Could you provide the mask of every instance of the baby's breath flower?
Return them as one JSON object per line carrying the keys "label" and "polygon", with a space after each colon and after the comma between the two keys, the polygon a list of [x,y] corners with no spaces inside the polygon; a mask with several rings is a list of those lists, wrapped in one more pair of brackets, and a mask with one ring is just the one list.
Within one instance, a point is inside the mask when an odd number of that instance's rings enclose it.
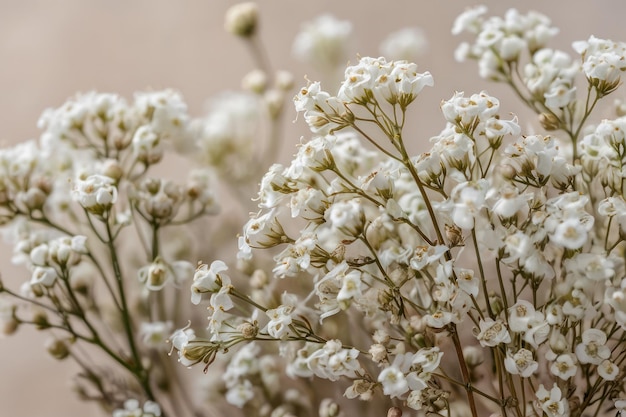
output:
{"label": "baby's breath flower", "polygon": [[381,44],[380,49],[381,54],[389,59],[396,60],[404,60],[414,62],[424,54],[428,48],[428,41],[422,30],[416,27],[408,27],[389,34]]}
{"label": "baby's breath flower", "polygon": [[245,38],[255,35],[258,23],[258,5],[253,2],[243,2],[230,7],[226,13],[224,26],[227,31],[235,35]]}
{"label": "baby's breath flower", "polygon": [[340,20],[330,14],[326,14],[318,17],[310,22],[306,22],[302,27],[300,32],[296,37],[293,44],[293,54],[300,60],[306,62],[323,71],[331,73],[347,62],[351,40],[352,30],[352,24],[348,21]]}
{"label": "baby's breath flower", "polygon": [[539,365],[537,361],[534,361],[533,354],[529,349],[521,348],[514,354],[509,350],[507,350],[507,355],[504,361],[505,368],[510,374],[519,375],[523,378],[529,378],[537,370]]}
{"label": "baby's breath flower", "polygon": [[476,337],[482,346],[488,346],[492,347],[502,343],[507,344],[511,342],[511,338],[506,326],[501,320],[495,320],[488,318],[479,321],[480,330]]}
{"label": "baby's breath flower", "polygon": [[109,210],[117,200],[118,193],[114,182],[111,178],[100,175],[91,175],[86,178],[77,180],[72,194],[75,201],[76,201],[89,212],[93,214],[100,215]]}
{"label": "baby's breath flower", "polygon": [[218,293],[221,289],[229,286],[231,282],[229,276],[221,273],[229,269],[224,262],[218,260],[212,262],[210,266],[206,264],[199,264],[193,278],[193,282],[191,288],[191,302],[194,304],[198,304],[201,300],[201,293]]}

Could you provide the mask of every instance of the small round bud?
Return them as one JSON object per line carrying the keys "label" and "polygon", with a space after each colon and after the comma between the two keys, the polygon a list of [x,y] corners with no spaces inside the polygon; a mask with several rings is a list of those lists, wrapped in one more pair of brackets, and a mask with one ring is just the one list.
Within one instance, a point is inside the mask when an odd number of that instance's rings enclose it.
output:
{"label": "small round bud", "polygon": [[250,283],[251,287],[257,289],[261,289],[267,286],[269,282],[269,280],[267,274],[264,270],[260,269],[256,269],[252,274],[250,279]]}
{"label": "small round bud", "polygon": [[39,210],[43,207],[45,202],[46,202],[47,196],[42,190],[36,187],[30,187],[27,192],[21,195],[23,202],[29,210]]}
{"label": "small round bud", "polygon": [[340,408],[338,404],[331,399],[326,398],[322,400],[320,405],[319,414],[320,417],[336,417],[340,415]]}
{"label": "small round bud", "polygon": [[258,333],[258,325],[256,322],[252,323],[248,322],[245,322],[240,324],[237,328],[237,329],[245,339],[252,339],[256,337]]}
{"label": "small round bud", "polygon": [[122,168],[118,161],[114,160],[108,160],[104,162],[103,171],[103,175],[112,179],[117,183],[120,180],[124,173]]}
{"label": "small round bud", "polygon": [[559,120],[554,114],[550,113],[543,113],[539,115],[539,120],[542,127],[548,131],[551,131],[558,130],[560,126],[560,122]]}
{"label": "small round bud", "polygon": [[41,308],[32,308],[32,316],[31,320],[35,325],[38,330],[43,330],[49,327],[49,324],[47,312]]}
{"label": "small round bud", "polygon": [[402,415],[403,414],[401,409],[397,407],[390,407],[387,413],[387,417],[401,417]]}
{"label": "small round bud", "polygon": [[243,37],[245,38],[253,36],[255,34],[258,22],[258,7],[256,3],[250,2],[246,2],[244,3],[236,4],[227,10],[225,18],[225,29],[229,32],[237,36]]}
{"label": "small round bud", "polygon": [[70,353],[67,345],[65,341],[58,339],[53,338],[46,341],[45,346],[48,352],[55,358],[59,360],[65,359]]}
{"label": "small round bud", "polygon": [[242,89],[258,94],[262,94],[266,89],[268,85],[268,78],[265,72],[259,69],[254,69],[246,74],[243,78],[241,83],[242,85]]}
{"label": "small round bud", "polygon": [[385,347],[381,344],[375,344],[370,347],[369,352],[374,362],[379,363],[383,362],[387,357],[387,351]]}
{"label": "small round bud", "polygon": [[284,94],[282,91],[275,89],[271,89],[266,92],[263,97],[269,113],[272,119],[277,119],[281,114],[284,107],[285,100],[284,99]]}
{"label": "small round bud", "polygon": [[626,101],[620,99],[616,99],[614,103],[615,112],[618,117],[621,117],[626,116]]}
{"label": "small round bud", "polygon": [[503,178],[507,180],[511,180],[514,179],[517,174],[516,168],[509,164],[505,164],[498,166],[498,172]]}
{"label": "small round bud", "polygon": [[13,317],[9,317],[11,318],[4,319],[0,321],[0,335],[7,336],[14,334],[18,329],[20,323]]}
{"label": "small round bud", "polygon": [[287,91],[291,90],[294,86],[294,77],[289,71],[281,70],[276,73],[275,78],[275,87],[283,91]]}
{"label": "small round bud", "polygon": [[474,368],[478,366],[484,362],[484,354],[483,350],[475,346],[466,346],[463,350],[463,355],[467,365],[470,368]]}
{"label": "small round bud", "polygon": [[497,315],[504,309],[504,305],[502,300],[500,296],[494,293],[490,293],[492,294],[489,294],[489,302],[492,310],[495,315]]}

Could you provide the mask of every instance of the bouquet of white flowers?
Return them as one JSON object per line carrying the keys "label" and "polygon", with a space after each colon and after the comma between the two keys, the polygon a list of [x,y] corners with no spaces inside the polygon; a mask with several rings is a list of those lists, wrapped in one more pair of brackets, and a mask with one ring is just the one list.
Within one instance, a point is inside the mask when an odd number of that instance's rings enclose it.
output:
{"label": "bouquet of white flowers", "polygon": [[[626,355],[626,197],[626,110],[617,102],[617,118],[590,124],[601,101],[619,88],[626,65],[626,44],[594,37],[573,43],[574,56],[548,47],[557,30],[545,15],[509,10],[504,17],[486,17],[486,7],[470,8],[456,19],[451,32],[472,37],[456,51],[457,60],[477,60],[481,78],[509,85],[522,103],[536,113],[542,131],[524,135],[516,116],[502,114],[499,100],[486,92],[456,92],[441,104],[443,131],[430,139],[431,149],[415,155],[409,150],[405,124],[416,117],[411,106],[436,77],[411,62],[426,45],[421,30],[398,31],[384,42],[384,51],[400,58],[362,57],[346,68],[341,83],[325,88],[311,80],[297,92],[293,102],[311,131],[288,164],[272,163],[281,140],[278,128],[292,80],[286,72],[272,73],[256,37],[259,9],[251,2],[231,7],[225,27],[250,45],[259,67],[243,79],[247,94],[222,96],[207,118],[191,120],[179,95],[170,91],[137,94],[132,105],[115,95],[84,94],[41,117],[42,140],[0,150],[0,216],[15,233],[16,260],[28,266],[32,276],[19,291],[0,285],[4,333],[30,323],[54,335],[47,348],[57,358],[72,357],[82,368],[79,393],[98,401],[116,417],[174,415],[242,415],[264,417],[309,416],[612,416],[626,409],[624,376]],[[346,52],[352,25],[328,15],[304,26],[294,45],[298,55],[332,77]],[[219,212],[212,184],[219,180],[241,211],[254,210],[238,235],[239,253],[220,252],[220,242],[235,234],[227,221],[210,227],[199,218]],[[185,184],[150,176],[169,146],[211,170],[193,171]],[[182,367],[174,368],[168,352],[186,367],[203,369],[205,405],[190,399]],[[200,325],[195,315],[207,315],[180,299],[189,299],[187,277],[191,277],[191,304],[207,307],[208,325]],[[118,369],[94,366],[87,360],[93,352],[109,359]],[[191,250],[192,221],[203,227],[196,237],[202,250]],[[270,133],[259,150],[256,134],[264,122]],[[251,189],[260,179],[260,190],[251,204]]]}

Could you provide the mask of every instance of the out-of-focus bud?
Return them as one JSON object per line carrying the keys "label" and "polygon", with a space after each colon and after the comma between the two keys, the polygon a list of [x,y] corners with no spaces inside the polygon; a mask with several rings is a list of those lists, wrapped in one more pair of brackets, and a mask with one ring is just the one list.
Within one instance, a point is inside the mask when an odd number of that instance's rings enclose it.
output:
{"label": "out-of-focus bud", "polygon": [[482,349],[478,347],[474,346],[467,346],[463,348],[463,354],[465,361],[467,365],[470,369],[474,368],[478,366],[484,362],[484,353]]}
{"label": "out-of-focus bud", "polygon": [[517,174],[516,168],[509,164],[502,164],[504,165],[499,165],[497,169],[499,174],[506,180],[510,180],[514,179]]}
{"label": "out-of-focus bud", "polygon": [[403,414],[401,409],[397,407],[390,407],[387,413],[387,417],[401,417],[402,415]]}
{"label": "out-of-focus bud", "polygon": [[621,117],[626,116],[626,103],[625,101],[620,99],[615,99],[614,104],[615,112],[618,117]]}
{"label": "out-of-focus bud", "polygon": [[321,401],[320,405],[319,414],[320,417],[337,417],[341,415],[340,406],[335,402],[332,399],[326,398]]}
{"label": "out-of-focus bud", "polygon": [[504,309],[504,305],[502,300],[500,296],[494,293],[490,293],[492,294],[489,294],[489,302],[492,310],[495,315],[497,315]]}
{"label": "out-of-focus bud", "polygon": [[256,3],[250,2],[235,4],[227,10],[225,18],[225,28],[228,32],[241,37],[247,38],[252,36],[255,34],[258,23],[258,7]]}
{"label": "out-of-focus bud", "polygon": [[258,322],[257,324],[256,321],[252,323],[250,322],[245,322],[240,324],[237,328],[237,329],[245,339],[252,339],[256,337],[258,333],[259,329],[258,326]]}
{"label": "out-of-focus bud", "polygon": [[32,320],[38,330],[43,330],[49,327],[49,324],[47,312],[41,308],[36,308],[32,307]]}
{"label": "out-of-focus bud", "polygon": [[283,92],[277,89],[271,89],[266,92],[263,97],[267,107],[269,114],[272,119],[277,119],[282,113],[284,106],[285,101],[285,97]]}
{"label": "out-of-focus bud", "polygon": [[122,168],[118,161],[110,159],[105,162],[103,168],[103,175],[112,179],[117,183],[120,180],[124,173]]}
{"label": "out-of-focus bud", "polygon": [[291,90],[294,86],[294,78],[291,72],[283,70],[279,70],[275,75],[275,87],[281,90],[286,91]]}
{"label": "out-of-focus bud", "polygon": [[59,360],[62,360],[69,356],[69,349],[66,343],[66,341],[54,338],[46,340],[45,346],[48,352],[55,358]]}
{"label": "out-of-focus bud", "polygon": [[268,85],[268,78],[265,72],[259,69],[254,69],[246,74],[243,78],[241,83],[242,89],[258,94],[262,94],[266,89]]}
{"label": "out-of-focus bud", "polygon": [[560,126],[560,122],[558,118],[553,114],[549,113],[543,113],[539,115],[539,120],[542,127],[548,131],[551,131],[558,130]]}

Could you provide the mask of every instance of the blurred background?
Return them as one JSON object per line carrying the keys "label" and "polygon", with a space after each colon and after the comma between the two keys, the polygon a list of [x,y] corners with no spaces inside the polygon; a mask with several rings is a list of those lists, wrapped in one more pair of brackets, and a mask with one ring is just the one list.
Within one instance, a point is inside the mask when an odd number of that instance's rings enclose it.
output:
{"label": "blurred background", "polygon": [[[186,0],[182,1],[152,0],[0,0],[0,142],[3,146],[38,137],[37,121],[44,108],[59,106],[69,97],[80,91],[116,92],[130,99],[135,91],[170,87],[180,91],[187,101],[192,116],[202,116],[206,100],[224,89],[239,90],[241,77],[252,69],[253,62],[242,42],[223,30],[224,11],[235,2],[223,0]],[[415,149],[422,148],[444,126],[438,104],[456,91],[476,92],[485,89],[501,99],[503,113],[510,111],[519,115],[522,126],[532,126],[536,121],[513,100],[508,100],[508,90],[503,86],[491,84],[479,79],[475,63],[455,63],[453,53],[462,37],[452,37],[450,30],[455,17],[474,2],[466,0],[443,2],[412,0],[391,0],[385,3],[356,0],[321,0],[307,2],[296,0],[259,1],[261,16],[260,35],[275,69],[287,69],[295,76],[296,87],[305,84],[304,76],[316,81],[318,74],[295,60],[291,54],[293,40],[303,23],[325,12],[353,23],[354,54],[379,56],[379,44],[391,31],[410,26],[420,26],[429,40],[429,49],[418,63],[421,71],[431,71],[435,80],[435,87],[426,91],[414,106],[411,129]],[[74,369],[56,361],[45,352],[42,337],[30,329],[21,328],[16,335],[0,340],[0,415],[18,417],[99,415],[94,405],[82,404],[72,395],[69,380]],[[585,39],[590,35],[617,40],[626,40],[623,21],[626,4],[620,0],[602,0],[567,2],[548,2],[536,0],[521,2],[493,0],[485,2],[491,14],[501,14],[510,7],[518,7],[521,11],[536,10],[548,15],[562,32],[550,46],[571,52],[571,41]],[[10,247],[0,246],[0,271],[5,281],[16,283],[26,279],[27,272],[10,265]],[[285,128],[286,145],[282,155],[289,155],[306,131],[302,122],[291,124],[296,111],[289,111]]]}

